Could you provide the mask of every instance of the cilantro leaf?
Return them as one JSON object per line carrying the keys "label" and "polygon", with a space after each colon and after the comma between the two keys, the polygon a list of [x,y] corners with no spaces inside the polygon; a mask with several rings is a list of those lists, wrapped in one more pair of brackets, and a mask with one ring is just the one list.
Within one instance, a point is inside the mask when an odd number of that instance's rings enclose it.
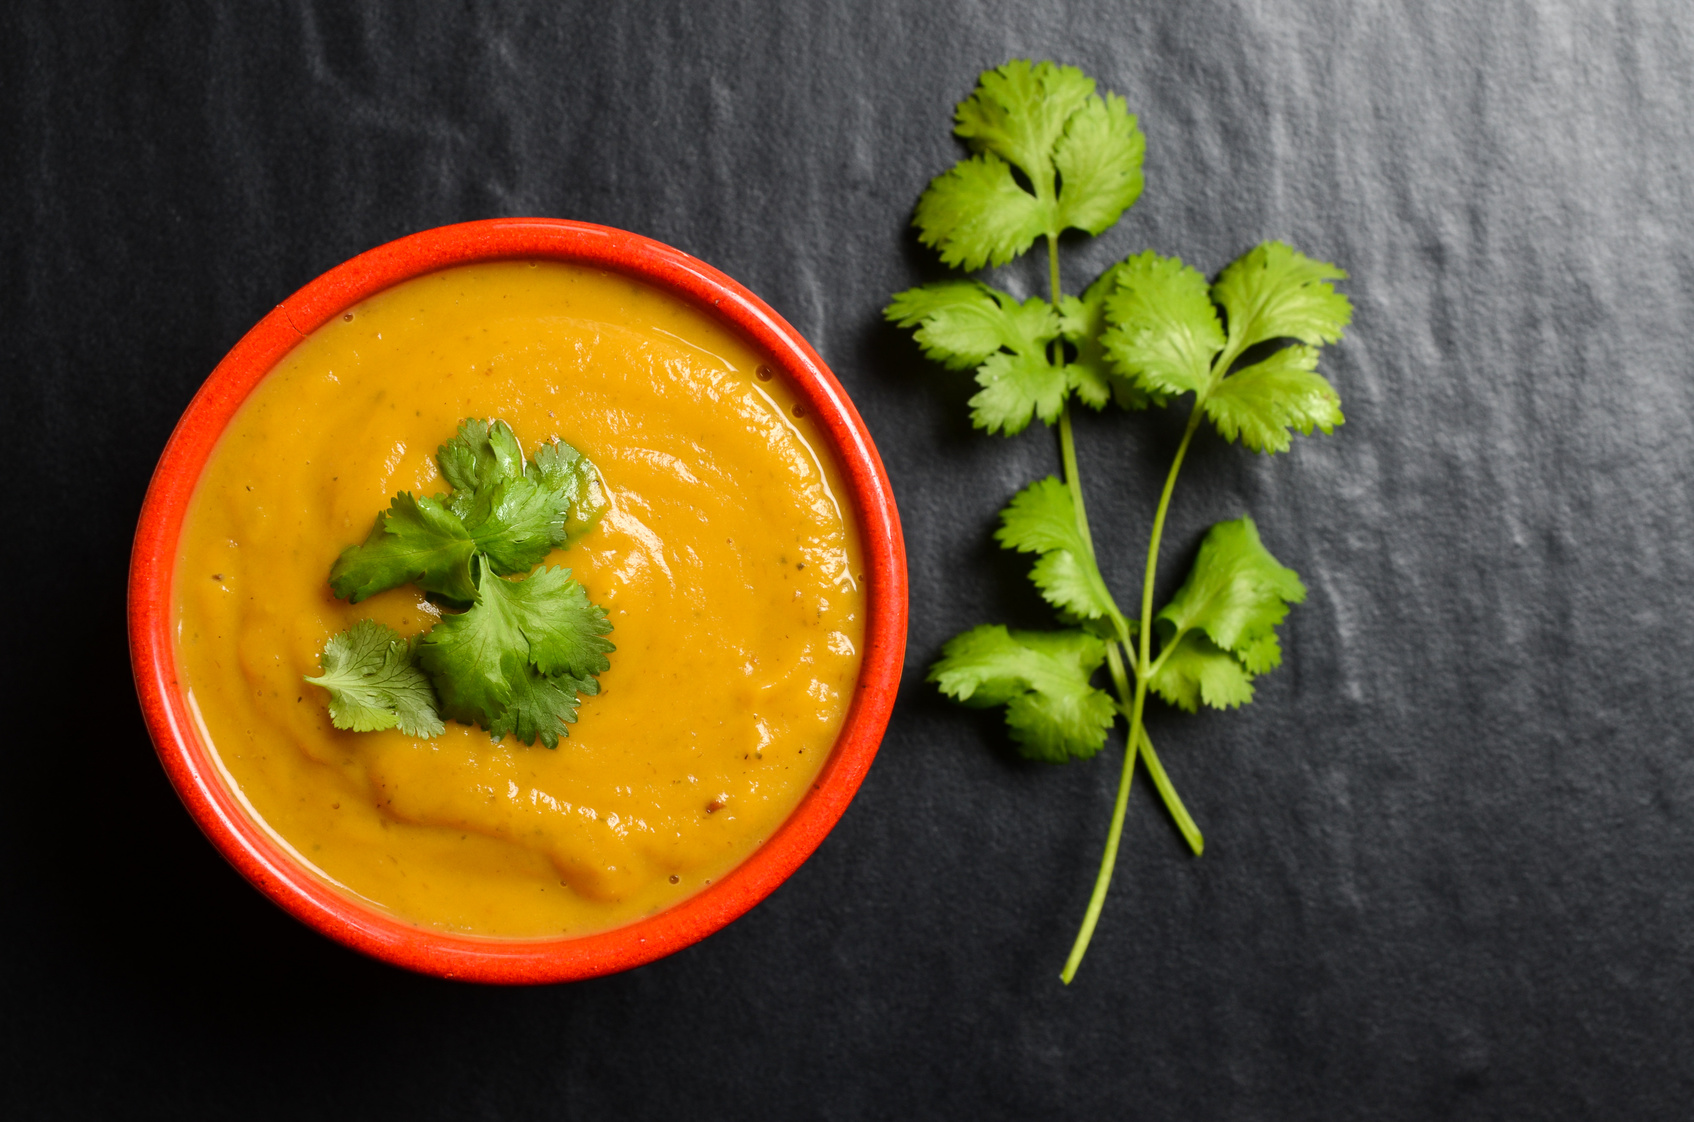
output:
{"label": "cilantro leaf", "polygon": [[1146,141],[1122,97],[1108,93],[1105,98],[1087,97],[1070,118],[1052,156],[1060,178],[1055,222],[1059,229],[1074,227],[1096,236],[1114,224],[1140,196],[1144,183],[1142,169]]}
{"label": "cilantro leaf", "polygon": [[1108,694],[1090,685],[1090,678],[1105,660],[1105,641],[1085,631],[1011,632],[999,625],[983,625],[953,638],[943,649],[943,657],[932,667],[928,677],[947,695],[969,705],[983,707],[1004,704],[1011,737],[1026,757],[1052,762],[1091,757],[1102,747],[1117,710]]}
{"label": "cilantro leaf", "polygon": [[555,438],[538,447],[531,462],[525,468],[525,476],[545,489],[559,493],[563,502],[569,505],[570,512],[565,522],[565,536],[555,544],[562,545],[593,528],[608,509],[609,501],[597,470],[588,457],[571,445]]}
{"label": "cilantro leaf", "polygon": [[1009,164],[990,152],[964,160],[934,179],[919,201],[913,218],[922,242],[939,251],[942,261],[949,266],[973,270],[988,264],[1002,265],[1025,252],[1047,229],[1047,207],[1017,184]]}
{"label": "cilantro leaf", "polygon": [[573,579],[569,569],[543,566],[519,582],[499,581],[492,590],[503,602],[503,611],[517,625],[527,644],[528,659],[544,674],[568,672],[582,678],[596,675],[610,668],[606,655],[617,648],[603,637],[613,629],[603,608],[590,602],[583,587]]}
{"label": "cilantro leaf", "polygon": [[1125,409],[1142,410],[1152,404],[1165,405],[1166,394],[1150,394],[1134,381],[1120,373],[1107,354],[1104,337],[1108,329],[1107,299],[1116,290],[1126,266],[1121,262],[1105,271],[1079,297],[1064,296],[1060,304],[1060,336],[1077,350],[1067,369],[1068,380],[1080,399],[1092,408],[1101,409],[1111,399]]}
{"label": "cilantro leaf", "polygon": [[1260,362],[1224,378],[1205,398],[1201,408],[1227,441],[1239,436],[1242,443],[1255,451],[1275,453],[1291,447],[1291,428],[1309,435],[1315,426],[1327,434],[1344,421],[1336,392],[1327,380],[1314,372],[1319,352],[1313,347],[1296,345],[1286,347]]}
{"label": "cilantro leaf", "polygon": [[[1264,243],[1230,265],[1209,291],[1202,276],[1176,259],[1144,253],[1115,267],[1116,287],[1105,303],[1110,326],[1102,337],[1109,361],[1144,393],[1196,394],[1196,405],[1228,441],[1238,439],[1257,452],[1279,452],[1290,448],[1292,430],[1329,432],[1344,421],[1337,394],[1326,380],[1315,373],[1318,343],[1337,340],[1350,315],[1350,303],[1327,282],[1345,276],[1340,270],[1304,257],[1280,242]],[[1241,370],[1228,368],[1249,346],[1292,337],[1306,344],[1284,348]],[[1217,316],[1220,303],[1228,315],[1227,336]]]}
{"label": "cilantro leaf", "polygon": [[491,737],[498,740],[509,734],[522,743],[532,745],[538,737],[548,749],[556,748],[559,739],[569,733],[563,726],[577,721],[579,694],[598,694],[598,683],[593,677],[577,678],[567,674],[552,676],[543,674],[532,664],[511,678],[512,700],[487,728]]}
{"label": "cilantro leaf", "polygon": [[1099,286],[1098,279],[1080,298],[1067,295],[1061,297],[1059,305],[1060,337],[1076,349],[1076,357],[1065,366],[1067,383],[1080,400],[1095,410],[1102,409],[1112,398],[1114,381],[1098,337],[1104,327],[1103,300],[1089,300]]}
{"label": "cilantro leaf", "polygon": [[1249,673],[1256,676],[1267,672],[1281,665],[1281,650],[1278,637],[1272,632],[1258,639],[1247,642],[1234,652]]}
{"label": "cilantro leaf", "polygon": [[438,448],[437,459],[443,475],[454,488],[468,496],[484,486],[521,476],[525,469],[521,450],[511,429],[501,420],[490,422],[477,418],[462,419],[457,435]]}
{"label": "cilantro leaf", "polygon": [[1203,629],[1220,647],[1234,652],[1270,634],[1286,617],[1289,604],[1304,602],[1306,590],[1295,571],[1281,565],[1263,545],[1253,520],[1249,517],[1215,524],[1204,538],[1188,578],[1157,618],[1182,633],[1195,628]]}
{"label": "cilantro leaf", "polygon": [[1048,345],[1059,336],[1060,319],[1048,302],[1034,297],[1020,303],[1014,296],[971,280],[932,284],[898,294],[884,314],[901,327],[918,327],[914,336],[929,357],[958,370],[977,366],[976,380],[983,389],[971,398],[974,424],[988,431],[1014,435],[1026,428],[1034,415],[1051,424],[1063,407],[1070,385],[1065,366],[1054,364],[1047,355]]}
{"label": "cilantro leaf", "polygon": [[1053,364],[1042,355],[1016,355],[1000,353],[991,356],[978,372],[977,380],[984,388],[970,399],[973,424],[991,433],[999,431],[1008,436],[1015,435],[1027,427],[1032,415],[1051,425],[1063,408],[1069,384],[1064,368]]}
{"label": "cilantro leaf", "polygon": [[[1043,234],[1053,238],[1070,226],[1096,234],[1112,224],[1140,194],[1144,139],[1121,98],[1095,96],[1095,82],[1074,67],[1015,60],[981,75],[976,91],[957,107],[955,132],[977,152],[934,179],[919,201],[913,218],[922,242],[938,250],[946,265],[971,269],[1003,264],[1024,252]],[[1013,168],[1022,173],[1028,186],[1018,181]]]}
{"label": "cilantro leaf", "polygon": [[475,492],[464,513],[464,521],[478,551],[484,554],[497,574],[506,575],[528,571],[563,540],[571,506],[560,491],[548,489],[523,476],[499,480]]}
{"label": "cilantro leaf", "polygon": [[1313,346],[1338,341],[1351,318],[1351,305],[1346,296],[1336,292],[1330,282],[1348,275],[1338,267],[1306,257],[1278,240],[1260,244],[1223,270],[1212,293],[1228,315],[1230,344],[1236,354],[1258,342],[1288,337]]}
{"label": "cilantro leaf", "polygon": [[1307,591],[1294,571],[1281,565],[1264,546],[1251,518],[1215,524],[1206,535],[1186,582],[1158,615],[1156,627],[1164,646],[1148,684],[1173,703],[1193,711],[1198,699],[1216,707],[1233,707],[1252,699],[1251,679],[1281,663],[1274,629],[1284,621],[1290,604],[1303,602]]}
{"label": "cilantro leaf", "polygon": [[1252,673],[1229,652],[1223,650],[1197,630],[1181,637],[1168,656],[1162,655],[1147,685],[1168,702],[1190,713],[1196,712],[1200,702],[1219,709],[1239,707],[1253,699]]}
{"label": "cilantro leaf", "polygon": [[1113,615],[1114,604],[1095,563],[1091,549],[1079,530],[1072,494],[1056,477],[1048,476],[1021,491],[1002,513],[1002,526],[995,536],[1004,548],[1042,554],[1032,569],[1031,578],[1047,602],[1085,621]]}
{"label": "cilantro leaf", "polygon": [[901,328],[917,328],[913,335],[926,357],[955,370],[974,369],[1000,350],[1025,351],[1041,347],[1057,333],[1049,310],[1037,299],[1020,305],[1014,297],[973,280],[938,282],[898,293],[883,314]]}
{"label": "cilantro leaf", "polygon": [[328,709],[335,728],[356,731],[373,731],[397,727],[408,736],[433,737],[444,731],[430,682],[414,663],[412,646],[394,630],[367,618],[328,640],[320,656],[320,676],[305,676],[306,681],[324,688],[330,693]]}
{"label": "cilantro leaf", "polygon": [[611,630],[603,609],[591,603],[566,569],[541,569],[526,580],[510,581],[495,575],[485,567],[478,581],[473,606],[462,613],[445,616],[420,642],[419,660],[437,685],[447,715],[494,730],[525,685],[518,680],[532,665],[543,675],[562,671],[585,678],[608,669],[606,654],[616,648],[602,636]]}
{"label": "cilantro leaf", "polygon": [[1106,300],[1106,311],[1112,325],[1101,337],[1106,351],[1119,370],[1145,394],[1156,395],[1204,394],[1210,383],[1213,360],[1226,342],[1205,278],[1176,257],[1162,257],[1149,250],[1125,261],[1113,271],[1118,285]]}
{"label": "cilantro leaf", "polygon": [[1316,427],[1327,433],[1344,421],[1337,394],[1327,380],[1316,374],[1317,345],[1338,340],[1351,316],[1351,303],[1328,282],[1346,277],[1345,271],[1305,257],[1279,241],[1260,245],[1224,269],[1211,293],[1229,316],[1229,355],[1237,355],[1250,346],[1280,339],[1298,339],[1302,345],[1289,346],[1240,371],[1215,370],[1213,385],[1199,403],[1225,439],[1239,438],[1248,447],[1264,453],[1288,450],[1293,429],[1308,434]]}
{"label": "cilantro leaf", "polygon": [[556,439],[538,448],[536,461],[526,464],[516,437],[503,421],[462,420],[458,433],[437,451],[442,473],[457,489],[448,495],[414,500],[408,492],[397,495],[363,543],[345,550],[332,567],[330,583],[337,596],[356,602],[407,582],[457,603],[470,603],[474,594],[468,565],[472,553],[482,553],[498,574],[526,572],[552,550],[593,527],[607,507],[606,495],[593,464],[576,449]]}
{"label": "cilantro leaf", "polygon": [[478,551],[486,555],[497,574],[506,575],[527,571],[554,549],[591,528],[605,511],[606,498],[593,465],[580,451],[556,438],[538,448],[535,460],[526,464],[515,436],[503,421],[463,420],[458,435],[441,447],[437,455],[444,475],[459,488],[451,497],[451,509],[462,518]]}
{"label": "cilantro leaf", "polygon": [[459,518],[444,506],[440,497],[415,499],[408,491],[395,495],[389,510],[379,515],[365,542],[345,549],[332,566],[329,581],[334,594],[355,604],[377,593],[409,583],[454,600],[470,601],[473,591],[468,563],[477,546]]}
{"label": "cilantro leaf", "polygon": [[1077,68],[1045,61],[1035,65],[1026,60],[1014,60],[981,75],[976,91],[956,108],[956,134],[980,150],[990,152],[1019,167],[1036,184],[1052,180],[1052,152],[1072,114],[1082,107],[1094,92],[1095,83]]}
{"label": "cilantro leaf", "polygon": [[[474,606],[459,614],[445,615],[419,642],[418,661],[438,688],[443,714],[457,721],[490,727],[511,702],[514,694],[511,679],[524,671],[527,661],[521,635],[500,610],[500,600],[493,600],[495,606],[484,611],[483,589],[479,586]],[[485,572],[481,585],[486,586],[502,580]]]}

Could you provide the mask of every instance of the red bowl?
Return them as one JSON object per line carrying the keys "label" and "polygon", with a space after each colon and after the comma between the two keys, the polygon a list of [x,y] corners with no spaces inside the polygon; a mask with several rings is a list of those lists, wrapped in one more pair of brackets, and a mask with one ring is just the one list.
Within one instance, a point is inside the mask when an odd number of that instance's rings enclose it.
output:
{"label": "red bowl", "polygon": [[[676,249],[634,234],[585,223],[548,219],[495,219],[431,229],[375,248],[327,272],[283,302],[246,334],[212,372],[179,421],[155,470],[138,525],[131,562],[128,607],[131,659],[141,707],[161,762],[192,817],[224,857],[262,892],[302,922],[358,951],[412,970],[450,978],[510,984],[568,981],[630,969],[686,947],[735,920],[776,888],[813,852],[843,813],[874,757],[894,702],[903,660],[907,617],[905,555],[896,505],[879,456],[854,406],[813,348],[771,308],[728,276]],[[867,620],[860,679],[840,735],[812,789],[781,828],[732,873],[669,910],[611,931],[570,939],[512,939],[466,936],[412,925],[336,890],[281,849],[245,809],[226,782],[189,713],[178,676],[171,615],[174,563],[185,514],[198,479],[222,432],[252,389],[307,333],[383,289],[442,268],[512,258],[553,260],[617,271],[691,301],[737,331],[771,357],[814,414],[842,469],[866,550]]]}

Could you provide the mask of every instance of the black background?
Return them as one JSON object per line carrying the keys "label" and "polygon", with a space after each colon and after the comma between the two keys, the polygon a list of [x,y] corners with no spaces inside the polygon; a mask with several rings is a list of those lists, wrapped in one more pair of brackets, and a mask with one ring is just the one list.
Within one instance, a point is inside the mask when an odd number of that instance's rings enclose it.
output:
{"label": "black background", "polygon": [[[1694,44],[1682,3],[926,3],[203,5],[94,1],[8,5],[0,22],[0,372],[4,412],[7,733],[0,776],[0,1112],[9,1117],[1540,1118],[1688,1117],[1694,1109],[1694,720],[1691,538]],[[502,991],[417,978],[348,953],[291,921],[227,869],[181,810],[155,761],[130,690],[122,611],[128,542],[149,473],[177,415],[222,354],[275,303],[325,269],[390,238],[455,220],[535,213],[637,230],[700,256],[752,287],[812,339],[859,405],[893,477],[911,552],[911,639],[900,701],[877,763],[841,824],[807,865],[753,913],[702,944],[630,974],[564,987]],[[1209,844],[1194,860],[1138,779],[1113,894],[1077,984],[1056,979],[1088,892],[1116,781],[1115,760],[1035,767],[1011,755],[996,717],[948,706],[921,679],[947,636],[982,621],[1044,626],[1046,612],[988,535],[1007,496],[1057,463],[1048,431],[991,439],[967,427],[968,378],[931,367],[878,314],[891,293],[943,272],[907,227],[922,186],[960,155],[949,114],[981,70],[1018,55],[1074,62],[1128,99],[1148,135],[1146,196],[1112,232],[1063,245],[1070,291],[1125,254],[1152,246],[1211,271],[1270,236],[1350,269],[1355,325],[1325,359],[1349,422],[1269,459],[1203,436],[1177,489],[1164,570],[1174,584],[1207,524],[1247,511],[1312,592],[1283,633],[1289,659],[1245,710],[1191,717],[1159,708],[1150,727]],[[1077,436],[1108,577],[1128,603],[1181,413],[1082,417]],[[1018,292],[1040,290],[1039,256],[995,276]]]}

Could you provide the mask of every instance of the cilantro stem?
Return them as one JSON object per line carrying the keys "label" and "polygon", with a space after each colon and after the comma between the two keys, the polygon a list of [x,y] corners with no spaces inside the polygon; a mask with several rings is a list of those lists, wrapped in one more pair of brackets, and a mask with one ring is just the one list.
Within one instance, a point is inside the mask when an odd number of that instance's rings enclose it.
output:
{"label": "cilantro stem", "polygon": [[1127,741],[1124,761],[1106,846],[1090,900],[1080,929],[1061,974],[1061,980],[1068,985],[1073,979],[1090,942],[1105,900],[1114,869],[1135,768],[1137,741],[1133,730]]}
{"label": "cilantro stem", "polygon": [[[1204,841],[1202,834],[1180,798],[1163,767],[1143,725],[1139,753],[1167,809],[1195,855],[1199,856],[1203,853]],[[1131,716],[1132,692],[1128,682],[1125,663],[1118,643],[1109,643],[1107,650],[1108,667],[1120,700],[1119,709],[1126,720]],[[1155,674],[1159,663],[1157,659],[1154,664]]]}
{"label": "cilantro stem", "polygon": [[[1059,418],[1059,435],[1064,478],[1072,500],[1076,527],[1089,553],[1089,562],[1097,569],[1097,563],[1081,485],[1068,399],[1061,407]],[[1056,235],[1049,233],[1046,238],[1049,261],[1050,303],[1056,314],[1059,308],[1062,296],[1060,270]],[[1121,615],[1113,604],[1114,623],[1121,623]],[[1063,343],[1056,340],[1054,346],[1061,348],[1061,359]]]}
{"label": "cilantro stem", "polygon": [[1053,309],[1057,312],[1059,308],[1061,296],[1061,276],[1056,233],[1051,232],[1046,235],[1049,265],[1050,299]]}
{"label": "cilantro stem", "polygon": [[[1139,753],[1167,809],[1195,855],[1203,855],[1204,837],[1180,798],[1163,767],[1143,725]],[[1119,710],[1128,720],[1132,701],[1132,695],[1119,643],[1109,643],[1107,651],[1108,667],[1120,700]],[[1155,673],[1160,663],[1157,659],[1154,664]]]}
{"label": "cilantro stem", "polygon": [[1107,844],[1090,901],[1080,930],[1061,975],[1062,981],[1067,984],[1072,981],[1090,942],[1106,897],[1115,866],[1137,755],[1147,767],[1151,777],[1194,853],[1199,856],[1203,849],[1203,839],[1198,828],[1177,795],[1161,765],[1145,730],[1141,728],[1131,743],[1136,747],[1127,748]]}
{"label": "cilantro stem", "polygon": [[1119,641],[1126,644],[1130,642],[1129,624],[1116,604],[1099,571],[1085,505],[1077,462],[1070,411],[1068,403],[1060,410],[1059,431],[1064,478],[1072,500],[1076,528],[1088,554],[1087,559],[1095,585],[1103,595],[1104,602]]}
{"label": "cilantro stem", "polygon": [[1093,542],[1085,508],[1076,456],[1070,412],[1068,402],[1061,410],[1059,420],[1059,432],[1064,475],[1073,502],[1076,526],[1090,554],[1090,561],[1094,560]]}
{"label": "cilantro stem", "polygon": [[[1105,850],[1081,928],[1061,975],[1062,982],[1070,984],[1085,954],[1098,921],[1115,865],[1136,758],[1147,739],[1143,724],[1147,688],[1153,664],[1151,656],[1152,601],[1162,534],[1175,482],[1201,416],[1198,402],[1190,417],[1165,482],[1153,522],[1144,577],[1138,655],[1133,664],[1136,672],[1132,702],[1127,715],[1131,724],[1126,741],[1125,760]],[[1199,832],[1147,743],[1146,757],[1154,783],[1191,847],[1198,854],[1204,845]],[[1121,663],[1109,649],[1108,660],[1114,667],[1114,679],[1119,679]]]}
{"label": "cilantro stem", "polygon": [[1204,846],[1203,836],[1170,781],[1143,726],[1140,737],[1140,756],[1167,809],[1196,857],[1202,855]]}
{"label": "cilantro stem", "polygon": [[[1116,604],[1099,571],[1081,483],[1068,400],[1060,409],[1058,426],[1064,479],[1072,501],[1076,528],[1088,552],[1088,560],[1094,581],[1103,597],[1119,640],[1126,644],[1130,641],[1128,622]],[[1049,262],[1050,300],[1053,309],[1058,309],[1062,295],[1056,236],[1049,233],[1047,240]],[[1055,341],[1055,346],[1062,347],[1063,343]]]}
{"label": "cilantro stem", "polygon": [[1109,671],[1120,699],[1120,709],[1125,709],[1130,703],[1132,695],[1126,674],[1126,669],[1120,650],[1120,643],[1107,643],[1107,658]]}
{"label": "cilantro stem", "polygon": [[1131,721],[1139,729],[1142,719],[1147,683],[1153,667],[1150,648],[1153,598],[1158,559],[1164,525],[1176,479],[1202,414],[1197,405],[1190,417],[1168,473],[1156,511],[1151,533],[1144,578],[1141,619],[1143,623],[1139,635],[1139,653],[1136,661],[1137,681]]}
{"label": "cilantro stem", "polygon": [[[1153,596],[1162,534],[1176,479],[1202,415],[1197,404],[1191,414],[1167,475],[1156,511],[1150,538],[1144,576],[1138,656],[1135,661],[1136,679],[1134,696],[1129,716],[1132,741],[1142,734],[1146,693],[1154,668],[1151,652],[1151,634],[1153,630]],[[1172,790],[1165,803],[1180,825],[1186,820],[1193,826],[1189,817]],[[1197,829],[1189,839],[1197,854],[1200,848],[1194,843],[1198,835]],[[1168,779],[1165,784],[1158,784],[1163,795]]]}

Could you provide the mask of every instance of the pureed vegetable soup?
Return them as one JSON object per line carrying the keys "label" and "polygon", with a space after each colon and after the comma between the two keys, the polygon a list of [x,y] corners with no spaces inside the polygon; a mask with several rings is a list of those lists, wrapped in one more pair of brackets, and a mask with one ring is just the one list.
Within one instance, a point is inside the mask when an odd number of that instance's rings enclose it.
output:
{"label": "pureed vegetable soup", "polygon": [[[184,524],[175,577],[178,660],[188,702],[230,783],[280,843],[334,884],[416,923],[491,936],[580,935],[619,926],[682,901],[741,862],[788,817],[828,756],[854,691],[864,624],[857,533],[827,450],[796,399],[741,339],[684,301],[619,275],[546,261],[508,261],[452,268],[394,286],[312,333],[259,384],[228,427],[201,476]],[[526,452],[558,436],[596,463],[610,502],[598,526],[544,563],[567,567],[609,615],[616,652],[555,750],[450,721],[437,739],[332,728],[323,691],[307,683],[327,638],[368,617],[410,636],[427,630],[443,611],[408,585],[352,605],[333,598],[326,577],[339,552],[362,539],[396,491],[428,496],[447,490],[434,456],[465,416],[506,420]]]}

